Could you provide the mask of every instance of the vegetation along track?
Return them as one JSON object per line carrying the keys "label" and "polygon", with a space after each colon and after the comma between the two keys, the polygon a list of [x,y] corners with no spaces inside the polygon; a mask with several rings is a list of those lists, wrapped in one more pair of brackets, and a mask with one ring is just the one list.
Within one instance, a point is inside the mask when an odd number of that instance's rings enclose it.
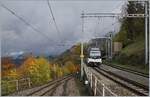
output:
{"label": "vegetation along track", "polygon": [[124,78],[115,74],[108,71],[102,68],[98,67],[94,67],[94,70],[98,71],[97,72],[110,79],[124,87],[132,91],[138,95],[142,96],[146,96],[149,95],[149,91],[148,86],[145,86],[141,84],[134,81],[130,80],[126,78]]}
{"label": "vegetation along track", "polygon": [[40,88],[26,95],[29,96],[42,96],[47,95],[48,92],[52,91],[61,84],[66,81],[72,78],[72,75],[68,75],[70,76],[67,76],[63,78],[53,81],[52,81]]}
{"label": "vegetation along track", "polygon": [[122,66],[118,66],[112,65],[108,63],[104,64],[106,65],[117,69],[124,71],[136,74],[137,75],[138,75],[149,78],[149,74],[148,74],[134,70],[129,69],[121,67]]}

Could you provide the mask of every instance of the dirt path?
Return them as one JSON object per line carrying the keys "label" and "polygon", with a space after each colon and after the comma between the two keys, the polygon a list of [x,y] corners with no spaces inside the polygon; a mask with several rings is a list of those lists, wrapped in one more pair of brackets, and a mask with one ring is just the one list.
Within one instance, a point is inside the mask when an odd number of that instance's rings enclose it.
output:
{"label": "dirt path", "polygon": [[51,96],[80,96],[80,94],[79,90],[76,85],[75,79],[73,78],[69,80],[58,86],[55,90]]}
{"label": "dirt path", "polygon": [[72,80],[69,80],[66,86],[66,96],[76,96],[80,95],[80,93],[78,87],[76,85],[75,79],[70,79]]}

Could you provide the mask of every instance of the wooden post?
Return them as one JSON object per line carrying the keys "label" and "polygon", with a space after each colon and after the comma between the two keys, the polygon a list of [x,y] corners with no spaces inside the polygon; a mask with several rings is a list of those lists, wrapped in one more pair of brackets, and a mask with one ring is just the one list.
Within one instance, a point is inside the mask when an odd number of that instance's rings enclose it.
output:
{"label": "wooden post", "polygon": [[105,96],[105,88],[104,84],[102,84],[103,88],[102,86],[103,94],[102,93],[103,97]]}
{"label": "wooden post", "polygon": [[30,77],[29,79],[28,77],[28,81],[29,89],[31,86]]}
{"label": "wooden post", "polygon": [[91,89],[92,87],[92,72],[91,75],[91,81],[90,79],[91,83],[90,81],[91,85]]}
{"label": "wooden post", "polygon": [[97,78],[95,76],[95,80],[94,91],[94,97],[96,95],[97,89]]}
{"label": "wooden post", "polygon": [[20,81],[16,80],[16,89],[18,92],[19,88],[19,82]]}
{"label": "wooden post", "polygon": [[[6,82],[6,89],[5,87],[6,90],[4,91],[8,92],[9,87],[8,83],[9,84],[7,80]],[[1,84],[2,86],[2,83]],[[2,89],[2,88],[1,87],[1,89]]]}

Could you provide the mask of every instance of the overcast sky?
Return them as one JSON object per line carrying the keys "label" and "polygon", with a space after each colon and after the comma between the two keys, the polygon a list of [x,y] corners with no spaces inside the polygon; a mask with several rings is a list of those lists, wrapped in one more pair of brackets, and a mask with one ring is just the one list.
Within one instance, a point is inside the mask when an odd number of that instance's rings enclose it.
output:
{"label": "overcast sky", "polygon": [[[40,32],[42,32],[40,33],[36,32],[30,27],[25,24],[25,23],[21,21],[7,10],[4,8],[0,6],[0,22],[1,44],[1,52],[2,56],[9,54],[14,54],[18,52],[20,53],[23,52],[31,52],[36,55],[41,54],[58,54],[64,51],[70,47],[72,46],[58,46],[58,44],[71,44],[73,45],[82,40],[88,40],[94,37],[95,36],[99,37],[104,36],[107,32],[112,31],[117,31],[119,27],[119,22],[112,26],[108,26],[117,21],[117,19],[113,18],[101,18],[99,19],[95,18],[85,19],[85,27],[84,34],[82,33],[81,26],[81,20],[80,16],[82,11],[87,12],[93,13],[98,12],[120,12],[120,10],[124,2],[116,1],[89,1],[91,2],[85,1],[70,1],[66,0],[62,1],[50,1],[50,2],[54,16],[60,32],[58,33],[56,29],[46,0],[1,0],[0,4],[4,4],[7,7],[12,10],[18,15],[24,19]],[[46,34],[49,39],[48,39],[42,34],[41,33],[44,33],[45,36]]]}

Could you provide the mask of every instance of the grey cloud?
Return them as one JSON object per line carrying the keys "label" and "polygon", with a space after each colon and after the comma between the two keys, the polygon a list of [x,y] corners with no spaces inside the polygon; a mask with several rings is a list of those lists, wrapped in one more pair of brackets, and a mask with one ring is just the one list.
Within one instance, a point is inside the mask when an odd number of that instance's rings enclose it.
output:
{"label": "grey cloud", "polygon": [[[84,39],[88,40],[93,37],[94,37],[94,33],[97,20],[93,19],[90,19],[86,20],[85,27],[85,31],[84,36],[81,30],[81,19],[80,17],[83,10],[86,12],[111,12],[115,10],[115,12],[118,12],[120,7],[123,3],[119,2],[112,1],[108,2],[110,3],[102,1],[100,2],[95,1],[91,2],[81,1],[77,2],[73,1],[50,1],[55,18],[60,31],[60,33],[57,33],[47,4],[45,0],[43,1],[23,1],[25,0],[18,1],[20,0],[5,1],[3,0],[2,3],[6,5],[9,8],[15,11],[18,15],[22,17],[28,22],[31,24],[42,33],[43,33],[53,41],[47,40],[45,37],[31,29],[30,27],[26,25],[21,21],[6,10],[4,8],[0,7],[1,14],[0,15],[0,28],[2,43],[1,44],[2,55],[4,55],[7,53],[23,51],[31,51],[36,54],[59,54],[71,46],[62,46],[60,47],[56,45],[61,43],[59,42],[66,43],[75,43],[80,41]],[[113,26],[103,31],[103,28],[114,22],[114,20],[110,18],[104,18],[102,19],[104,20],[100,21],[100,25],[96,28],[97,30],[97,36],[101,36],[105,35],[108,31],[114,30]],[[118,23],[114,29],[118,29],[119,25]],[[117,8],[116,10],[116,6],[118,6]],[[119,6],[117,5],[120,4]]]}

